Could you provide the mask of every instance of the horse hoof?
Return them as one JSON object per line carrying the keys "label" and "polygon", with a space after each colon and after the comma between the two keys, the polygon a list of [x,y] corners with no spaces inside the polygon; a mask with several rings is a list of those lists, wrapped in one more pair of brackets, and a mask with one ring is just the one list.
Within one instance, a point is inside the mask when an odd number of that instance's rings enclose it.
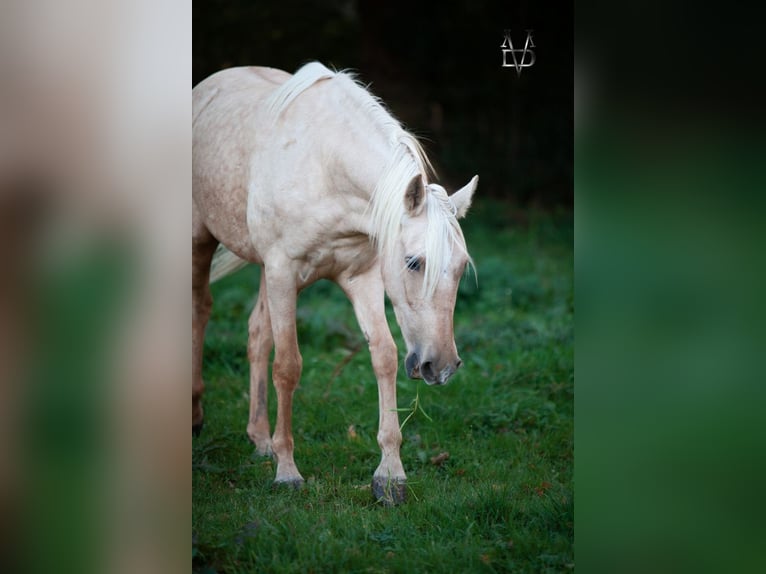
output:
{"label": "horse hoof", "polygon": [[375,500],[385,506],[395,506],[404,503],[406,499],[406,482],[403,480],[390,479],[386,478],[373,477],[372,484],[372,493]]}
{"label": "horse hoof", "polygon": [[204,421],[200,422],[200,423],[193,425],[192,430],[194,438],[195,437],[199,437],[201,433],[204,423]]}
{"label": "horse hoof", "polygon": [[273,452],[270,440],[268,443],[255,444],[255,451],[254,455],[257,457],[273,457]]}
{"label": "horse hoof", "polygon": [[273,458],[274,456],[273,452],[270,446],[265,448],[256,448],[254,453],[255,457],[260,457]]}
{"label": "horse hoof", "polygon": [[301,478],[295,478],[293,479],[275,480],[273,484],[273,488],[286,488],[292,490],[301,490],[306,482]]}

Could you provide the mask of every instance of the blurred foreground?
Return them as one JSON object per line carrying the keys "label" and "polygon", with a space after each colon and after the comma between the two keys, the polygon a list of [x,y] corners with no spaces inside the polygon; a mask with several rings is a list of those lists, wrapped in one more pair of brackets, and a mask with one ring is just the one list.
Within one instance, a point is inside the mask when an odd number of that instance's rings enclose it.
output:
{"label": "blurred foreground", "polygon": [[0,19],[0,247],[3,270],[0,274],[0,538],[3,572],[169,572],[188,568],[189,481],[190,447],[187,390],[190,179],[190,87],[191,14],[183,2],[32,1],[3,4]]}
{"label": "blurred foreground", "polygon": [[[766,568],[762,515],[766,462],[763,446],[765,391],[763,370],[766,312],[762,291],[766,274],[763,217],[766,199],[763,92],[753,52],[759,20],[733,6],[722,14],[685,9],[681,3],[636,5],[625,11],[601,3],[579,13],[575,95],[576,203],[575,218],[577,331],[576,340],[576,516],[578,568],[588,572],[756,572]],[[711,39],[715,46],[726,29],[736,37],[737,57],[720,48],[698,50]],[[660,47],[661,55],[647,67],[647,47]]]}

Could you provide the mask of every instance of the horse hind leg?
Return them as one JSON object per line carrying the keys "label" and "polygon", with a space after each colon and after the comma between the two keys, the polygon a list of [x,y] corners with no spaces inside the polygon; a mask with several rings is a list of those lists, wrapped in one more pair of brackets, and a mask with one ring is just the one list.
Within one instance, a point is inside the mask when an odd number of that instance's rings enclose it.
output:
{"label": "horse hind leg", "polygon": [[248,357],[250,364],[250,408],[247,434],[256,447],[257,455],[268,456],[272,454],[272,440],[270,434],[270,429],[267,404],[268,390],[268,363],[273,344],[272,332],[266,286],[265,274],[262,270],[258,297],[249,319]]}
{"label": "horse hind leg", "polygon": [[192,376],[192,427],[194,435],[199,435],[203,426],[204,415],[201,400],[204,389],[204,384],[202,378],[202,366],[205,329],[207,324],[212,306],[212,297],[210,293],[209,282],[210,265],[218,242],[201,223],[195,212],[193,220],[192,251],[192,352],[193,363]]}

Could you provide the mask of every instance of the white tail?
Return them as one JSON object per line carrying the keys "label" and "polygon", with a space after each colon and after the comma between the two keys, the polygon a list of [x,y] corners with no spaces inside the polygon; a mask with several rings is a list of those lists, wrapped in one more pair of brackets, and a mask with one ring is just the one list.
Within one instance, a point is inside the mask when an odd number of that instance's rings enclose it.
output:
{"label": "white tail", "polygon": [[241,259],[222,245],[219,245],[214,255],[211,266],[209,283],[213,283],[231,274],[248,265],[248,261]]}

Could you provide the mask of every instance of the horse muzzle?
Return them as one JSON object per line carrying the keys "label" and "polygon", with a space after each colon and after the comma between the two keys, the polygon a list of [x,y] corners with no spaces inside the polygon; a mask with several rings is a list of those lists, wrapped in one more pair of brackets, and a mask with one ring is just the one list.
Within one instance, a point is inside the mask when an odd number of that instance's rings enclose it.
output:
{"label": "horse muzzle", "polygon": [[462,361],[458,357],[454,363],[444,365],[441,369],[437,368],[434,362],[428,360],[421,362],[417,353],[410,353],[405,360],[405,366],[408,377],[412,379],[422,379],[429,385],[442,385],[446,384],[448,380],[457,370],[462,365]]}

